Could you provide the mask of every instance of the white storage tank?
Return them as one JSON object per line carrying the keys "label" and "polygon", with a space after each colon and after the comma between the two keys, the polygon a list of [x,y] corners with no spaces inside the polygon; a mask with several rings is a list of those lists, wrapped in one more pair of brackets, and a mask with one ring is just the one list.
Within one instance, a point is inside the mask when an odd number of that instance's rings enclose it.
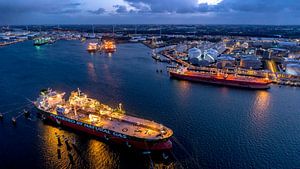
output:
{"label": "white storage tank", "polygon": [[300,76],[300,64],[292,63],[288,64],[286,66],[286,73],[292,75],[296,76]]}
{"label": "white storage tank", "polygon": [[219,54],[217,50],[213,49],[209,49],[205,51],[204,54],[204,60],[209,61],[207,62],[212,63],[216,61],[218,56],[219,56]]}
{"label": "white storage tank", "polygon": [[188,55],[189,59],[198,58],[200,60],[201,60],[202,52],[200,49],[194,47],[194,48],[189,49],[188,51]]}

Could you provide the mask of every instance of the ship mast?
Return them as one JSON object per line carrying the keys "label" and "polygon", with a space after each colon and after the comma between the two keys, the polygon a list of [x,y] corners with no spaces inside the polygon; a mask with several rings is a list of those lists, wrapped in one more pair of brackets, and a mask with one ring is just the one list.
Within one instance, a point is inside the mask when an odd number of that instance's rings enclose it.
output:
{"label": "ship mast", "polygon": [[82,95],[81,94],[81,92],[79,88],[77,88],[78,96]]}

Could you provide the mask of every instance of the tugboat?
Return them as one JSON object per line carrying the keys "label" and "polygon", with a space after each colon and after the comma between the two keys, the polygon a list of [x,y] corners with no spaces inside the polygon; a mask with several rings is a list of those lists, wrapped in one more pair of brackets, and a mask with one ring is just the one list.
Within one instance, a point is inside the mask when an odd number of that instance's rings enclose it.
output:
{"label": "tugboat", "polygon": [[116,50],[116,45],[114,41],[112,40],[105,40],[103,41],[102,50],[103,48],[104,52],[109,53],[114,53]]}
{"label": "tugboat", "polygon": [[154,151],[167,150],[172,148],[172,143],[169,139],[173,136],[173,131],[165,126],[156,122],[140,118],[125,114],[125,112],[122,108],[122,104],[119,104],[119,107],[115,109],[108,106],[94,99],[90,98],[79,90],[72,92],[68,100],[63,99],[65,93],[59,93],[50,89],[41,91],[40,95],[34,103],[36,109],[40,112],[43,119],[48,120],[59,125],[64,126],[96,136],[110,142],[121,144],[129,148],[135,148],[137,149]]}
{"label": "tugboat", "polygon": [[41,38],[35,39],[34,44],[34,46],[41,46],[47,44],[51,41],[51,38],[49,37],[45,38]]}
{"label": "tugboat", "polygon": [[99,50],[99,46],[98,43],[89,43],[87,49],[88,52],[95,52]]}
{"label": "tugboat", "polygon": [[221,85],[236,87],[246,88],[253,89],[269,89],[270,87],[271,81],[267,78],[252,77],[233,74],[222,73],[218,72],[203,72],[187,70],[187,68],[172,68],[168,70],[170,75],[170,77],[191,81],[207,83]]}

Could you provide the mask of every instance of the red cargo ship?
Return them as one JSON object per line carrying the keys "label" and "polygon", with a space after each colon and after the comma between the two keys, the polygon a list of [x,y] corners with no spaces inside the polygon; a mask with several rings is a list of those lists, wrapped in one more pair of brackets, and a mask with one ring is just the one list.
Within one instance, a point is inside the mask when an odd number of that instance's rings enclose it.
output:
{"label": "red cargo ship", "polygon": [[238,75],[234,74],[218,73],[213,73],[203,72],[193,71],[187,70],[185,67],[184,69],[178,68],[173,68],[168,70],[171,77],[190,81],[201,82],[214,84],[221,85],[229,86],[246,88],[255,89],[266,89],[270,88],[271,81],[266,78],[251,77]]}
{"label": "red cargo ship", "polygon": [[118,109],[114,109],[94,99],[89,98],[80,91],[72,92],[68,100],[64,100],[63,97],[65,93],[59,93],[49,89],[41,92],[40,96],[38,98],[34,103],[35,106],[41,114],[42,119],[51,121],[60,125],[82,131],[104,139],[111,142],[122,144],[128,147],[146,150],[166,150],[172,148],[172,143],[170,140],[173,134],[172,130],[164,126],[153,121],[143,119],[128,115],[126,115],[120,104]]}

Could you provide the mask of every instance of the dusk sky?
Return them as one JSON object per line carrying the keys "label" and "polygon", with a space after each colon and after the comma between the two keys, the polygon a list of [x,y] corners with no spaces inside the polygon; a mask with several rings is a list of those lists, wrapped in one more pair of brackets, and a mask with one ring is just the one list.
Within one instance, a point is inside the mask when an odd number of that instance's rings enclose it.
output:
{"label": "dusk sky", "polygon": [[294,24],[298,25],[300,22],[300,0],[0,0],[0,25],[13,24],[276,24]]}

